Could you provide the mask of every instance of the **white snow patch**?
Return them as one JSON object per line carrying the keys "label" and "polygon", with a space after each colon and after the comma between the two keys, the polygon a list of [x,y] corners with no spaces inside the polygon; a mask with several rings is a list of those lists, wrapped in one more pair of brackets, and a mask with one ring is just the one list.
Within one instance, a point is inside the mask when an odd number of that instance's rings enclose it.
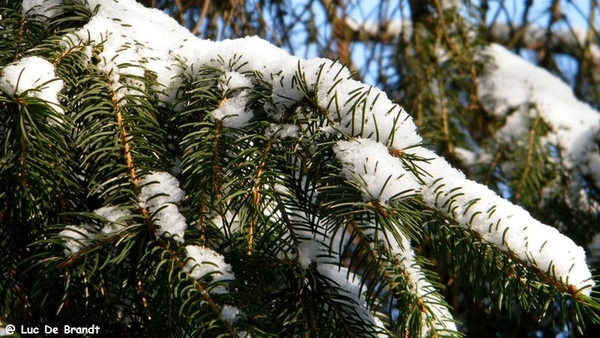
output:
{"label": "white snow patch", "polygon": [[142,179],[141,183],[142,189],[139,198],[143,206],[152,207],[158,207],[168,203],[177,203],[184,199],[184,192],[180,189],[178,180],[170,174],[166,172],[151,172]]}
{"label": "white snow patch", "polygon": [[221,320],[225,321],[231,324],[235,323],[237,321],[237,317],[240,315],[241,311],[237,307],[229,305],[224,305],[222,309],[221,310]]}
{"label": "white snow patch", "polygon": [[246,89],[252,87],[252,82],[250,78],[243,74],[236,72],[226,71],[219,79],[219,86],[223,92],[226,92],[238,89]]}
{"label": "white snow patch", "polygon": [[58,101],[58,94],[63,89],[64,83],[61,79],[57,78],[54,66],[49,62],[37,56],[25,57],[5,67],[2,71],[0,79],[0,86],[7,94],[19,96],[25,93],[29,96],[41,99],[49,103],[54,110],[60,113],[64,112]]}
{"label": "white snow patch", "polygon": [[69,225],[64,228],[58,235],[63,238],[65,247],[64,251],[66,255],[77,254],[80,250],[88,245],[93,240],[94,234],[88,227],[84,226]]}
{"label": "white snow patch", "polygon": [[377,200],[383,203],[388,203],[390,199],[414,194],[420,189],[420,185],[416,180],[413,174],[404,168],[401,161],[390,154],[388,149],[384,144],[368,139],[359,139],[351,141],[339,141],[334,148],[337,158],[342,162],[343,166],[342,175],[355,182],[363,191],[363,200],[368,201]]}
{"label": "white snow patch", "polygon": [[368,327],[376,329],[378,326],[376,325],[374,316],[367,307],[366,303],[361,294],[360,282],[360,278],[346,268],[337,266],[332,264],[321,264],[316,267],[319,273],[334,283],[336,288],[339,292],[338,295],[339,299],[338,300],[353,308],[356,315],[360,316],[361,322],[368,323]]}
{"label": "white snow patch", "polygon": [[[544,69],[530,63],[499,45],[493,44],[482,53],[494,59],[493,65],[478,78],[478,91],[480,99],[486,110],[500,117],[507,116],[506,124],[495,137],[507,143],[524,138],[529,129],[525,127],[528,120],[540,116],[552,129],[547,141],[557,147],[561,152],[560,160],[566,169],[592,178],[596,187],[600,189],[600,151],[596,137],[600,132],[600,113],[576,98],[570,86]],[[569,180],[573,193],[584,188],[580,186],[581,180],[573,179]]]}
{"label": "white snow patch", "polygon": [[22,5],[22,13],[29,16],[34,17],[37,19],[46,17],[49,18],[53,17],[62,13],[62,9],[58,6],[62,4],[62,0],[23,0]]}
{"label": "white snow patch", "polygon": [[230,98],[224,98],[218,108],[211,113],[214,118],[223,122],[223,126],[233,128],[242,128],[253,116],[253,112],[247,107],[249,100],[249,95],[245,91]]}
{"label": "white snow patch", "polygon": [[432,329],[436,332],[445,331],[457,331],[456,324],[446,305],[442,303],[441,297],[422,272],[420,265],[416,262],[415,253],[410,244],[410,240],[403,234],[399,234],[401,241],[397,246],[392,246],[392,252],[406,273],[409,285],[409,291],[415,294],[418,298],[424,299],[424,303],[429,304],[426,309],[427,313],[422,316],[422,329],[421,336],[426,338]]}
{"label": "white snow patch", "polygon": [[165,172],[153,172],[143,177],[141,181],[141,191],[139,195],[139,200],[140,206],[148,208],[150,212],[154,214],[154,222],[158,227],[156,232],[158,236],[168,235],[175,240],[182,243],[184,239],[184,233],[187,226],[185,218],[181,214],[175,204],[184,199],[184,193],[179,187],[179,183],[175,177]]}
{"label": "white snow patch", "polygon": [[[195,245],[187,245],[186,250],[188,258],[184,267],[183,271],[187,273],[194,279],[199,279],[210,274],[214,282],[215,281],[227,281],[234,280],[235,278],[230,265],[224,261],[224,257],[212,249]],[[219,294],[226,293],[227,289],[220,285],[210,290],[211,293]]]}
{"label": "white snow patch", "polygon": [[265,134],[266,137],[272,137],[274,134],[277,138],[282,139],[289,138],[298,137],[299,133],[299,126],[292,124],[274,124],[274,123],[269,126],[269,128]]}
{"label": "white snow patch", "polygon": [[[543,224],[531,217],[528,212],[504,199],[481,184],[462,178],[451,168],[439,170],[445,166],[441,165],[435,170],[428,166],[423,168],[433,176],[426,178],[427,185],[423,190],[423,198],[427,204],[448,214],[458,221],[461,226],[476,232],[480,235],[483,241],[515,256],[528,265],[536,267],[543,272],[559,280],[566,285],[573,285],[587,295],[595,284],[591,279],[591,273],[586,264],[585,251],[569,238],[559,233],[557,229]],[[434,165],[439,160],[433,160]]]}
{"label": "white snow patch", "polygon": [[297,246],[298,254],[298,261],[300,265],[303,269],[308,269],[311,262],[317,262],[319,255],[324,253],[320,250],[327,250],[322,243],[315,240],[307,240],[302,242]]}
{"label": "white snow patch", "polygon": [[78,226],[76,225],[71,225],[67,226],[58,235],[63,238],[66,247],[64,251],[66,255],[75,254],[95,240],[104,236],[108,236],[116,234],[125,228],[126,224],[125,220],[130,214],[129,210],[113,206],[108,206],[94,210],[93,213],[107,220],[99,233],[94,226],[87,223],[84,223]]}
{"label": "white snow patch", "polygon": [[106,206],[108,207],[99,208],[93,212],[98,215],[107,219],[108,221],[104,227],[102,228],[102,232],[107,235],[118,233],[119,231],[123,230],[126,224],[122,219],[125,218],[131,214],[129,210],[123,209],[118,208],[113,206]]}

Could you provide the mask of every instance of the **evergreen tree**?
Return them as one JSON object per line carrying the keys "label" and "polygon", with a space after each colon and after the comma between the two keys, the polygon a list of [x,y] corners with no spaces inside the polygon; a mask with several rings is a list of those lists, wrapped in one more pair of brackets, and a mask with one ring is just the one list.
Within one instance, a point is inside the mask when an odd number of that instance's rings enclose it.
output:
{"label": "evergreen tree", "polygon": [[[259,38],[219,41],[199,40],[164,14],[143,8],[132,0],[53,0],[9,1],[0,1],[0,144],[0,249],[5,263],[2,268],[0,321],[7,325],[99,327],[102,336],[347,337],[455,337],[476,327],[460,324],[464,303],[528,322],[543,321],[542,329],[584,332],[586,325],[600,322],[598,298],[583,248],[554,228],[539,222],[525,211],[577,238],[598,220],[598,155],[596,110],[559,90],[562,82],[497,45],[487,46],[451,3],[410,1],[413,30],[410,39],[397,38],[398,68],[404,71],[398,91],[388,91],[391,98],[411,97],[411,116],[380,90],[357,81],[339,61],[297,58]],[[338,17],[334,5],[323,0],[331,23],[341,62],[350,63],[343,52],[357,36],[370,41],[368,26]],[[500,80],[519,80],[531,74],[548,86],[510,86]],[[550,109],[562,101],[578,109],[566,122]],[[235,8],[243,19],[245,7],[222,5],[204,12],[226,14]],[[513,204],[454,168],[451,163],[512,200]],[[539,328],[527,323],[524,334],[534,335]],[[548,101],[548,93],[560,96],[561,101]],[[587,128],[573,129],[579,122],[589,122]],[[515,88],[530,95],[515,97]]]}

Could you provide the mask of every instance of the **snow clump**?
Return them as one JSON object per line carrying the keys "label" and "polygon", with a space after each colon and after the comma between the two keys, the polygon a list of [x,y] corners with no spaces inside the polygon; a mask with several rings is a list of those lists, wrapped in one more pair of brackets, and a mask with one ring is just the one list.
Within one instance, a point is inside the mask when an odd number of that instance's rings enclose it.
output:
{"label": "snow clump", "polygon": [[[187,245],[186,250],[188,258],[183,271],[189,274],[192,279],[199,279],[204,277],[210,275],[213,281],[227,281],[234,280],[235,278],[230,265],[224,261],[224,257],[210,248],[193,245]],[[226,288],[221,285],[219,285],[210,290],[211,293],[220,294],[227,292]]]}
{"label": "snow clump", "polygon": [[2,71],[0,78],[0,86],[4,91],[10,95],[20,96],[25,93],[29,96],[41,99],[49,103],[54,110],[59,113],[64,112],[58,101],[58,95],[63,88],[64,82],[56,76],[55,69],[52,63],[36,56],[22,58],[12,64],[5,67]]}
{"label": "snow clump", "polygon": [[174,203],[180,202],[184,197],[184,192],[180,189],[178,180],[170,174],[165,172],[153,172],[143,177],[141,181],[141,190],[139,196],[140,206],[145,207],[153,214],[154,223],[159,227],[156,231],[158,237],[167,234],[177,241],[182,243],[184,239],[184,233],[187,226],[185,219],[177,207]]}

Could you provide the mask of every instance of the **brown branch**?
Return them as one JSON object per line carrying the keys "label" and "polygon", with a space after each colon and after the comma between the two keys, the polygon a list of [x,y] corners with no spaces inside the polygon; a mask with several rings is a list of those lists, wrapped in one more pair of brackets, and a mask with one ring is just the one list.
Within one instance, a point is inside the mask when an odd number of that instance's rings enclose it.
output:
{"label": "brown branch", "polygon": [[532,166],[532,160],[533,154],[535,147],[535,143],[536,129],[540,120],[539,116],[534,120],[529,132],[528,144],[528,148],[526,157],[525,162],[525,167],[522,174],[517,187],[514,197],[515,202],[521,199],[522,192],[524,188],[527,177]]}
{"label": "brown branch", "polygon": [[309,297],[308,292],[300,292],[300,298],[302,305],[302,312],[307,314],[308,320],[308,326],[309,332],[304,336],[307,337],[314,338],[318,337],[318,324],[314,312],[312,308],[313,302]]}
{"label": "brown branch", "polygon": [[202,10],[199,18],[191,32],[192,34],[197,35],[202,24],[207,15],[209,8],[211,4],[211,0],[205,0],[203,4]]}
{"label": "brown branch", "polygon": [[[419,71],[415,71],[414,73],[416,77],[416,90],[414,94],[413,105],[416,109],[416,117],[415,122],[417,126],[421,126],[425,123],[424,103],[423,92],[427,82],[423,76],[421,75]],[[422,55],[423,52],[421,43],[420,36],[421,25],[418,25],[413,28],[412,40],[414,51],[416,55]],[[416,58],[409,56],[409,50],[407,47],[405,58],[409,60],[415,64],[413,66],[416,70],[420,64]],[[425,72],[426,76],[429,72]]]}
{"label": "brown branch", "polygon": [[139,177],[137,176],[136,169],[133,158],[131,152],[131,147],[128,138],[128,134],[126,130],[123,117],[123,113],[119,104],[117,94],[116,92],[113,92],[111,96],[111,104],[112,102],[118,128],[119,136],[120,141],[123,146],[123,151],[127,168],[127,170],[134,187],[134,191],[136,195],[139,195]]}
{"label": "brown branch", "polygon": [[260,180],[262,176],[264,169],[266,165],[266,161],[275,139],[275,136],[272,136],[268,141],[265,147],[265,149],[259,161],[256,173],[252,190],[253,202],[254,206],[258,206],[261,198],[260,193]]}
{"label": "brown branch", "polygon": [[[261,178],[265,168],[268,155],[271,149],[275,139],[275,135],[268,140],[258,165],[252,189],[252,199],[254,207],[258,207],[261,201],[261,195],[260,191],[261,185]],[[256,223],[255,217],[252,218],[248,232],[248,255],[251,255],[253,246],[254,234]]]}
{"label": "brown branch", "polygon": [[[123,151],[128,173],[132,183],[134,192],[137,197],[140,193],[140,180],[137,174],[135,163],[133,159],[129,138],[125,125],[123,117],[123,112],[119,103],[116,92],[113,92],[111,96],[111,101],[114,110],[118,128],[120,141],[123,146]],[[153,233],[157,228],[152,224],[150,212],[145,208],[140,208],[140,211],[144,219],[144,222]]]}
{"label": "brown branch", "polygon": [[206,218],[207,210],[205,202],[205,196],[203,192],[200,197],[200,245],[204,247],[206,240],[206,222],[207,224]]}
{"label": "brown branch", "polygon": [[445,91],[443,81],[440,76],[440,72],[437,72],[437,79],[439,95],[440,95],[439,100],[440,104],[442,121],[442,125],[444,137],[446,143],[446,147],[448,154],[452,159],[455,156],[454,149],[451,139],[449,124],[448,111],[446,101]]}
{"label": "brown branch", "polygon": [[267,20],[265,20],[263,12],[261,7],[257,2],[253,0],[253,3],[256,10],[259,16],[259,19],[262,25],[267,28],[267,29],[271,34],[273,38],[277,43],[279,47],[283,47],[284,43],[279,37],[274,30],[270,24]]}
{"label": "brown branch", "polygon": [[175,0],[175,3],[177,7],[177,13],[179,23],[183,26],[185,27],[188,25],[186,25],[184,13],[185,13],[185,9],[182,3],[181,4],[181,0]]}
{"label": "brown branch", "polygon": [[503,144],[498,150],[494,156],[494,157],[486,175],[486,177],[484,181],[484,185],[489,185],[494,170],[500,161],[503,154],[506,150],[509,147],[505,144]]}
{"label": "brown branch", "polygon": [[137,288],[138,296],[139,296],[142,303],[142,305],[146,313],[147,318],[148,322],[152,320],[152,316],[151,316],[148,304],[148,301],[144,293],[143,285],[141,279],[140,280],[138,276],[137,283]]}
{"label": "brown branch", "polygon": [[14,61],[16,61],[19,59],[21,51],[21,45],[22,47],[25,31],[26,15],[23,15],[20,21],[20,24],[18,34],[18,38],[16,42],[15,50],[15,54]]}
{"label": "brown branch", "polygon": [[337,13],[337,9],[338,3],[331,0],[320,0],[321,3],[327,13],[328,19],[332,26],[331,34],[332,34],[333,45],[335,46],[335,51],[337,55],[334,58],[339,60],[341,64],[342,64],[349,68],[354,74],[358,74],[355,67],[353,65],[350,49],[350,44],[353,40],[354,32],[348,25],[346,21],[346,17],[345,8],[341,7],[342,13],[342,17],[340,18]]}

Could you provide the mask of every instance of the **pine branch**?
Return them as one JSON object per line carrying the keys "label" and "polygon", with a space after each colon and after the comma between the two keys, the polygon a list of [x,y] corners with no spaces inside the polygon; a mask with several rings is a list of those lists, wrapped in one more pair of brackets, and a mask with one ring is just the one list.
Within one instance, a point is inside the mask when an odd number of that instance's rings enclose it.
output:
{"label": "pine branch", "polygon": [[[2,322],[71,322],[81,326],[97,321],[110,334],[154,335],[263,336],[460,336],[435,272],[447,273],[473,292],[475,302],[491,299],[489,307],[526,312],[581,327],[584,321],[600,321],[594,281],[580,246],[470,179],[426,147],[411,116],[378,88],[353,80],[350,71],[339,63],[322,59],[306,60],[293,57],[257,38],[213,42],[198,40],[168,18],[128,0],[95,6],[67,0],[60,2],[24,2],[2,11],[0,50],[0,233],[11,249],[2,251],[9,280],[0,283]],[[489,113],[495,110],[481,85],[494,70],[479,75],[477,40],[470,40],[466,26],[450,30],[467,22],[436,0],[423,5],[410,1],[419,26],[404,54],[413,61],[404,68],[417,85],[413,97],[427,133],[445,142],[445,151],[458,159],[470,150],[484,152],[485,133],[473,131],[477,123],[488,122],[479,107],[470,113],[479,118],[475,123],[456,113],[476,100]],[[546,134],[558,129],[538,105],[541,114],[531,117],[526,142],[500,148],[491,166],[503,167],[509,157],[519,155],[527,161],[510,176],[502,171],[490,171],[490,177],[513,180],[514,198],[526,205],[551,175],[536,164],[549,162]],[[225,12],[205,10],[204,22],[222,16],[238,33],[246,30],[242,13],[225,6]],[[344,22],[336,21],[336,34],[350,42]],[[488,61],[501,53],[492,47]],[[424,60],[416,59],[415,50],[425,53]],[[594,175],[583,181],[593,185]],[[594,139],[587,132],[586,145]]]}

